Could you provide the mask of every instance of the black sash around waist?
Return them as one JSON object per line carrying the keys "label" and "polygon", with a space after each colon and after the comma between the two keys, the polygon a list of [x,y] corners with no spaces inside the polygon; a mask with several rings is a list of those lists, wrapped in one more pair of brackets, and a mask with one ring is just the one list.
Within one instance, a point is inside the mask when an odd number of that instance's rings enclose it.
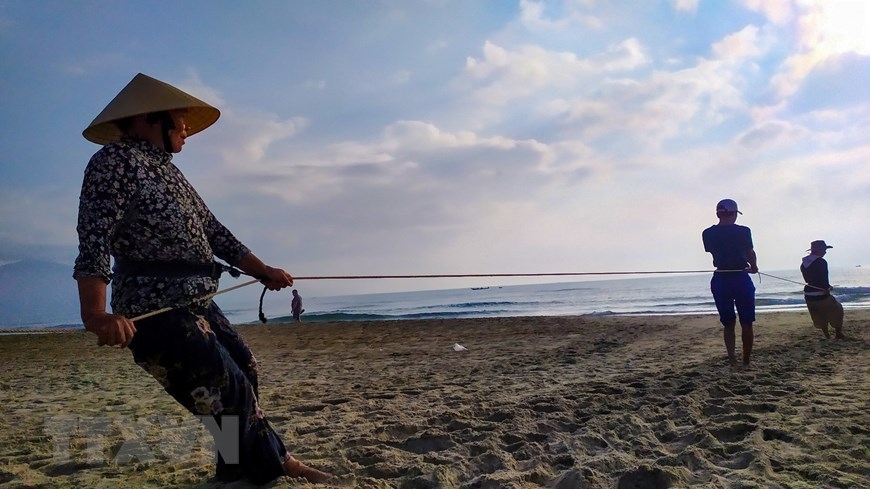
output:
{"label": "black sash around waist", "polygon": [[210,263],[193,263],[181,261],[142,261],[119,258],[114,259],[113,272],[120,275],[131,276],[178,278],[191,277],[210,277],[218,280],[224,271],[228,271],[230,267],[214,261]]}

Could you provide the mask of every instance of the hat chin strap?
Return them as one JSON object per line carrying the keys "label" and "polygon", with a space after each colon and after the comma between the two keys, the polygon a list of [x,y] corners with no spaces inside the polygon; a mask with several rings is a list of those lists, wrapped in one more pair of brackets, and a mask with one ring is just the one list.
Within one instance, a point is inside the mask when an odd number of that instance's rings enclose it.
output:
{"label": "hat chin strap", "polygon": [[[161,111],[161,112],[149,114],[150,122],[159,122],[161,127],[161,133],[164,149],[166,151],[172,153],[173,151],[172,143],[169,132],[175,128],[175,124],[168,111]],[[151,119],[151,117],[154,117],[158,120]]]}
{"label": "hat chin strap", "polygon": [[173,149],[172,143],[169,132],[174,129],[175,125],[171,118],[167,113],[166,116],[161,118],[160,124],[161,123],[163,143],[165,151],[172,153]]}

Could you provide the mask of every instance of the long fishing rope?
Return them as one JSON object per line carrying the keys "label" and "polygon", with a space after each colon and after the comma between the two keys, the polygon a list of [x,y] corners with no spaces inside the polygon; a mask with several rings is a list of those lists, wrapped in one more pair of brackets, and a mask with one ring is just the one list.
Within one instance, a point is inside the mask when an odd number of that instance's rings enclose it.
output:
{"label": "long fishing rope", "polygon": [[824,291],[829,290],[822,287],[815,286],[802,282],[795,281],[788,279],[761,272],[758,272],[759,275],[762,275],[777,279],[788,282]]}
{"label": "long fishing rope", "polygon": [[[205,301],[209,300],[218,295],[242,288],[260,282],[260,281],[256,279],[227,288],[207,295],[202,297],[200,300]],[[139,320],[154,316],[174,309],[177,307],[166,307],[132,318],[131,321],[135,322]]]}
{"label": "long fishing rope", "polygon": [[[432,278],[458,278],[481,277],[533,277],[546,276],[621,275],[668,274],[706,273],[710,270],[678,270],[676,271],[623,271],[601,272],[562,272],[540,273],[507,273],[473,274],[426,274],[404,275],[352,275],[330,276],[308,276],[294,277],[294,280],[337,280],[378,279],[409,279]],[[266,323],[267,319],[263,311],[263,300],[268,287],[264,287],[259,300],[259,318],[262,323]],[[745,270],[719,270],[719,272],[741,272]]]}
{"label": "long fishing rope", "polygon": [[[655,274],[678,274],[701,273],[708,273],[713,272],[710,270],[674,270],[670,271],[621,271],[599,272],[561,272],[539,273],[498,273],[476,274],[429,274],[407,275],[358,275],[324,276],[294,277],[294,280],[341,280],[364,279],[394,279],[417,278],[456,278],[479,277],[527,277],[550,276],[586,276],[609,275],[632,275]],[[746,270],[716,270],[719,272],[742,272]]]}
{"label": "long fishing rope", "polygon": [[[745,270],[661,270],[657,271],[620,271],[598,272],[556,272],[534,273],[488,273],[466,274],[416,274],[394,275],[345,275],[323,276],[305,276],[293,277],[293,281],[300,280],[360,280],[383,279],[410,279],[433,278],[472,278],[495,277],[536,277],[559,276],[589,276],[624,275],[675,274],[710,273],[728,273],[745,272]],[[259,278],[203,296],[200,300],[207,301],[218,295],[242,288],[260,282]],[[132,318],[133,322],[160,314],[175,309],[175,307],[166,307]],[[757,274],[821,290],[826,289],[761,272]],[[263,301],[268,287],[264,287],[259,300],[259,320],[266,324],[267,320],[263,311]],[[241,274],[250,275],[233,267],[224,267],[232,276],[237,277]]]}

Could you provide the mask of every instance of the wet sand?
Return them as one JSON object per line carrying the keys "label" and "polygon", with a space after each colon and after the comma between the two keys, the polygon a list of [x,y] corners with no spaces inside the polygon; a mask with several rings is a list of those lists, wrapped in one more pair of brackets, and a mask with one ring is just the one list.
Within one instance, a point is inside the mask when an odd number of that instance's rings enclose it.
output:
{"label": "wet sand", "polygon": [[[827,340],[811,326],[807,312],[769,313],[758,315],[753,367],[733,370],[727,366],[716,316],[515,318],[314,324],[242,325],[238,327],[260,362],[261,406],[295,456],[336,476],[335,482],[321,487],[400,488],[678,488],[857,488],[870,486],[870,310],[847,310],[846,341]],[[211,481],[213,453],[200,424],[176,404],[151,377],[133,363],[129,351],[95,346],[95,337],[83,332],[0,336],[0,488],[249,488],[247,483],[222,484]],[[305,482],[282,478],[265,487],[303,487]],[[456,342],[468,350],[454,351]]]}

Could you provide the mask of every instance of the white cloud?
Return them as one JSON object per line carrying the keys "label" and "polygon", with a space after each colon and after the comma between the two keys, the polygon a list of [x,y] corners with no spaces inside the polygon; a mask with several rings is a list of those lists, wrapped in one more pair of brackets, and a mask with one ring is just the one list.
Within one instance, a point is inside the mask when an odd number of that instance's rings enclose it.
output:
{"label": "white cloud", "polygon": [[188,93],[216,107],[222,107],[226,105],[225,101],[218,90],[204,83],[195,69],[191,67],[187,67],[187,77],[183,80],[177,83],[170,82],[171,84]]}
{"label": "white cloud", "polygon": [[677,11],[693,13],[697,12],[698,4],[698,0],[672,0],[673,8]]}
{"label": "white cloud", "polygon": [[820,65],[830,59],[846,53],[853,53],[864,56],[870,55],[870,6],[866,2],[850,0],[796,0],[795,18],[793,22],[796,33],[796,49],[782,63],[777,74],[771,79],[771,87],[779,98],[786,99],[795,93],[809,74]]}
{"label": "white cloud", "polygon": [[[314,2],[292,3],[293,9],[324,22],[314,30],[269,30],[228,40],[217,64],[190,45],[194,66],[167,64],[166,72],[181,73],[179,87],[222,109],[221,121],[193,139],[176,160],[221,220],[260,255],[299,274],[479,271],[686,268],[710,266],[700,243],[700,230],[713,222],[713,206],[720,197],[735,197],[747,211],[740,221],[754,227],[763,268],[792,267],[796,242],[798,259],[809,233],[837,241],[838,253],[854,247],[856,257],[870,236],[865,216],[870,204],[870,174],[861,170],[870,158],[868,104],[856,93],[823,94],[808,85],[825,86],[835,60],[854,63],[862,54],[861,36],[844,36],[858,15],[838,15],[826,2],[750,0],[709,5],[691,1],[625,3],[582,0],[506,3],[497,16],[464,2],[439,0],[444,9],[421,8],[419,3],[366,6],[375,22],[366,22]],[[65,144],[47,145],[30,141],[33,126],[68,132],[80,126],[69,86],[39,88],[71,106],[52,114],[57,124],[30,117],[30,101],[13,101],[22,118],[5,127],[0,143],[11,154],[26,154],[20,165],[0,167],[4,181],[26,184],[34,171],[68,175],[53,163],[94,149]],[[9,242],[62,242],[73,247],[74,195],[57,196],[46,190],[10,191],[8,186],[0,198],[0,235]],[[68,61],[26,52],[12,62],[25,69],[8,80],[16,94],[28,95],[19,80],[36,82],[46,66],[62,67]],[[67,35],[81,62],[68,65],[80,74],[123,60]],[[300,61],[292,67],[261,63],[262,70],[250,70],[264,37],[279,42],[286,58]],[[369,292],[383,284],[332,284],[320,290]],[[28,25],[55,52],[65,52],[39,22]],[[210,87],[199,78],[205,71],[222,73]],[[154,23],[146,30],[127,25],[136,39],[152,33]],[[255,86],[263,93],[233,94],[231,89]],[[116,45],[118,56],[134,56],[136,50]],[[640,238],[669,253],[652,253]],[[254,26],[256,9],[241,14]],[[108,92],[94,76],[94,93]],[[58,157],[52,145],[74,154]],[[281,104],[267,95],[282,92]],[[481,18],[445,14],[461,11]],[[10,45],[28,47],[24,37]],[[311,51],[289,52],[300,44]],[[391,287],[417,288],[416,282]],[[740,2],[759,16],[740,10]],[[674,221],[662,228],[661,216]]]}
{"label": "white cloud", "polygon": [[448,42],[444,40],[438,40],[431,43],[426,46],[426,52],[432,53],[446,49],[448,46]]}
{"label": "white cloud", "polygon": [[760,13],[773,23],[779,25],[785,24],[793,20],[794,14],[793,0],[742,0],[742,2],[747,9]]}
{"label": "white cloud", "polygon": [[615,45],[609,46],[606,53],[589,58],[589,63],[598,66],[601,71],[606,72],[621,72],[634,70],[648,64],[650,62],[640,41],[634,38],[629,38]]}
{"label": "white cloud", "polygon": [[762,49],[759,45],[759,31],[758,27],[750,25],[738,32],[727,36],[723,39],[713,44],[712,49],[714,55],[717,59],[730,60],[741,60],[747,58],[754,58],[764,53]]}
{"label": "white cloud", "polygon": [[384,129],[383,146],[392,150],[403,148],[412,148],[416,151],[426,151],[443,148],[460,148],[481,145],[505,149],[512,147],[515,143],[504,138],[480,138],[474,133],[467,131],[462,131],[454,133],[443,132],[433,124],[416,121],[397,121]]}
{"label": "white cloud", "polygon": [[412,74],[409,70],[400,70],[393,75],[393,79],[395,83],[399,84],[403,84],[408,83],[411,78]]}
{"label": "white cloud", "polygon": [[797,23],[799,30],[800,40],[807,49],[821,56],[828,56],[850,52],[865,55],[870,54],[870,8],[866,1],[856,0],[799,0],[800,16]]}
{"label": "white cloud", "polygon": [[203,146],[210,147],[219,154],[226,167],[245,172],[249,171],[263,161],[271,147],[275,144],[293,137],[308,125],[308,121],[300,116],[282,120],[274,114],[251,112],[242,112],[232,109],[223,109],[220,124],[203,134]]}
{"label": "white cloud", "polygon": [[730,65],[714,61],[700,60],[697,66],[673,72],[657,71],[643,79],[603,79],[595,96],[585,95],[548,104],[554,115],[560,114],[565,125],[575,131],[576,136],[587,142],[617,136],[636,149],[658,147],[666,140],[680,136],[701,137],[705,128],[716,125],[747,108],[739,84],[739,78]]}
{"label": "white cloud", "polygon": [[767,121],[758,126],[751,128],[738,137],[738,141],[740,145],[756,150],[773,145],[783,146],[799,142],[811,136],[811,133],[805,128],[783,121]]}
{"label": "white cloud", "polygon": [[570,52],[554,52],[535,45],[525,45],[515,50],[509,50],[490,41],[484,42],[482,59],[468,57],[465,66],[466,83],[472,85],[477,101],[490,104],[504,104],[517,98],[551,89],[569,89],[576,86],[585,77],[599,73],[632,71],[645,65],[649,62],[639,41],[635,39],[628,39],[609,47],[606,53],[583,59]]}
{"label": "white cloud", "polygon": [[578,28],[586,28],[599,29],[603,27],[601,20],[593,15],[587,14],[581,11],[591,6],[595,2],[585,1],[565,2],[564,6],[568,13],[559,19],[547,18],[544,12],[544,3],[530,0],[520,0],[520,22],[531,31],[563,31]]}

